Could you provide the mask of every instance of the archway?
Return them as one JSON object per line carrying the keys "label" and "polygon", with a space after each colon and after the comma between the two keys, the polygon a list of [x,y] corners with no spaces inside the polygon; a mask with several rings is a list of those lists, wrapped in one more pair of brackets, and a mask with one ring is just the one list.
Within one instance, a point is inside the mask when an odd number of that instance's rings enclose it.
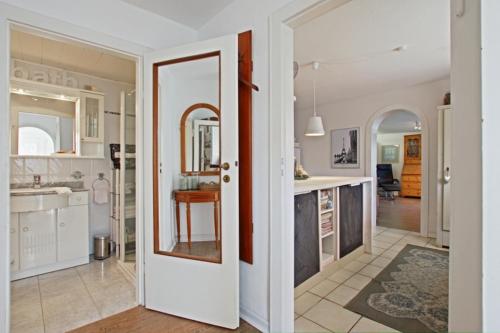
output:
{"label": "archway", "polygon": [[[421,136],[422,134],[422,160],[421,164],[422,170],[420,220],[420,234],[425,237],[429,237],[429,160],[428,156],[429,132],[428,122],[424,114],[416,107],[409,105],[390,105],[379,110],[371,116],[366,128],[365,145],[366,143],[365,158],[365,175],[376,178],[377,152],[377,135],[378,129],[382,122],[387,118],[402,110],[412,113],[419,117],[422,125]],[[375,213],[377,212],[377,203],[375,199],[372,204],[372,208]],[[373,186],[372,193],[374,197],[377,195],[377,187]],[[375,227],[376,224],[376,218],[372,222]]]}

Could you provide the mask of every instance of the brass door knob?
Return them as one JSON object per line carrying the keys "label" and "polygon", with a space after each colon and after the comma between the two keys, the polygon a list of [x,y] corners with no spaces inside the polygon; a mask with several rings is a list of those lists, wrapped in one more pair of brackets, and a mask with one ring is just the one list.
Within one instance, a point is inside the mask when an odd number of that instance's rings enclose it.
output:
{"label": "brass door knob", "polygon": [[227,162],[226,162],[222,164],[222,169],[227,170],[229,170],[230,166],[231,165]]}
{"label": "brass door knob", "polygon": [[224,175],[223,177],[223,181],[227,183],[230,182],[230,176],[228,175]]}

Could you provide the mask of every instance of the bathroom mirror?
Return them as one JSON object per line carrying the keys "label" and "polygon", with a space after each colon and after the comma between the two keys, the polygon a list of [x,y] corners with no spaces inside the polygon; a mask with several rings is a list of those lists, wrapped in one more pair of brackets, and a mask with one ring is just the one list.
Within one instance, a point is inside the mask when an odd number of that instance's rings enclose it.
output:
{"label": "bathroom mirror", "polygon": [[51,98],[31,95],[20,93],[11,93],[11,154],[16,155],[44,156],[60,154],[76,154],[76,115],[77,101],[64,96],[56,98]]}
{"label": "bathroom mirror", "polygon": [[219,110],[214,106],[207,103],[199,103],[191,106],[183,113],[181,120],[181,172],[186,175],[197,173],[200,175],[215,175],[219,173],[220,160],[219,137],[220,137],[219,128]]}

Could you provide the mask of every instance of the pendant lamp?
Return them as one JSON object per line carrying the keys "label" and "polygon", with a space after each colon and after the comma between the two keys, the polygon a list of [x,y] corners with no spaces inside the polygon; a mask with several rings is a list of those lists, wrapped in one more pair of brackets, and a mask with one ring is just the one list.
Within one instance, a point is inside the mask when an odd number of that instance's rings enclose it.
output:
{"label": "pendant lamp", "polygon": [[[321,117],[317,115],[316,110],[316,80],[314,77],[313,84],[313,115],[309,119],[307,128],[305,132],[305,136],[321,136],[325,135],[322,119]],[[315,71],[319,68],[319,62],[313,62],[312,66]]]}

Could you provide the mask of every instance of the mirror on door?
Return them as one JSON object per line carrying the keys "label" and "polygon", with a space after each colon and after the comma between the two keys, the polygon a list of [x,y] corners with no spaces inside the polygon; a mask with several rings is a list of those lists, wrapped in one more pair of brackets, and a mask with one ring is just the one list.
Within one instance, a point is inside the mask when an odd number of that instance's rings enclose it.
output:
{"label": "mirror on door", "polygon": [[218,52],[153,64],[154,105],[153,109],[154,165],[154,207],[155,213],[154,226],[154,252],[159,254],[218,263],[222,260],[221,254],[220,211],[221,198],[220,185],[220,153],[221,149],[220,134],[221,117],[220,110],[220,56]]}
{"label": "mirror on door", "polygon": [[23,155],[42,156],[58,154],[75,154],[76,146],[75,138],[76,118],[76,101],[65,98],[50,98],[28,95],[20,93],[11,93],[11,155]]}

